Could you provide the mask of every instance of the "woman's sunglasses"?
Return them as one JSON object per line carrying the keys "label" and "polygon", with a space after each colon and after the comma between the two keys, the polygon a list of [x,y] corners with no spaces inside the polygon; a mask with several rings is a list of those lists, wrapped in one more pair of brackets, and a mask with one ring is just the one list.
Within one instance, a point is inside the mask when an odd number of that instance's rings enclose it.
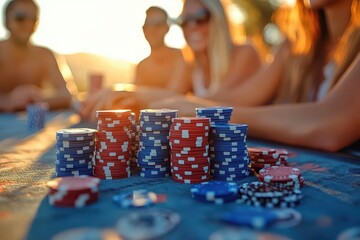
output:
{"label": "woman's sunglasses", "polygon": [[37,16],[25,13],[26,12],[17,12],[13,15],[13,19],[17,22],[21,22],[20,23],[27,21],[25,20],[30,20],[34,22],[36,22],[38,20]]}
{"label": "woman's sunglasses", "polygon": [[210,12],[206,9],[201,9],[196,13],[192,15],[184,15],[179,17],[177,21],[177,24],[183,28],[187,26],[188,24],[192,22],[196,24],[196,25],[200,25],[206,23],[208,23],[211,17],[211,16]]}

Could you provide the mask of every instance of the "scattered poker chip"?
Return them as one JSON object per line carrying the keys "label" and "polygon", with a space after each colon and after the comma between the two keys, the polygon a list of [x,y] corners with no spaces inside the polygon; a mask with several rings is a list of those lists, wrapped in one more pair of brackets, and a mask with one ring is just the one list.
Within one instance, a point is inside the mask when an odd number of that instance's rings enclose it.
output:
{"label": "scattered poker chip", "polygon": [[118,221],[116,225],[116,230],[119,235],[126,239],[136,239],[140,240],[151,239],[159,239],[172,230],[180,223],[180,215],[172,211],[164,209],[156,208],[150,208],[140,211],[134,211],[121,217]]}
{"label": "scattered poker chip", "polygon": [[50,180],[47,184],[49,191],[48,199],[50,204],[54,206],[61,207],[83,207],[98,200],[99,189],[100,179],[88,176],[81,176],[77,177],[71,176],[73,177],[61,177]]}
{"label": "scattered poker chip", "polygon": [[211,182],[206,182],[195,185],[194,184],[191,188],[192,197],[196,200],[210,202],[212,202],[220,204],[227,202],[235,201],[237,199],[238,193],[238,189],[236,183],[217,181],[213,181]]}
{"label": "scattered poker chip", "polygon": [[153,192],[148,191],[144,189],[141,189],[137,190],[120,193],[116,195],[113,196],[113,202],[117,205],[125,208],[136,207],[145,207],[150,206],[157,202],[157,194]]}
{"label": "scattered poker chip", "polygon": [[221,215],[221,221],[235,225],[239,226],[259,229],[271,226],[275,223],[279,216],[273,211],[269,209],[250,206],[243,206],[234,208],[229,211]]}
{"label": "scattered poker chip", "polygon": [[298,168],[283,166],[273,166],[271,167],[264,168],[259,171],[259,173],[258,178],[262,181],[269,183],[275,183],[294,182],[300,182],[301,172]]}
{"label": "scattered poker chip", "polygon": [[254,182],[242,184],[239,188],[239,194],[240,196],[238,202],[243,203],[248,205],[265,207],[270,208],[288,208],[294,207],[300,204],[300,200],[302,199],[302,194],[300,190],[294,189],[281,189],[264,182]]}
{"label": "scattered poker chip", "polygon": [[57,234],[50,239],[55,240],[87,240],[92,239],[111,240],[121,240],[121,239],[118,234],[118,233],[113,230],[107,229],[86,228],[74,228],[76,229],[72,229],[61,232]]}

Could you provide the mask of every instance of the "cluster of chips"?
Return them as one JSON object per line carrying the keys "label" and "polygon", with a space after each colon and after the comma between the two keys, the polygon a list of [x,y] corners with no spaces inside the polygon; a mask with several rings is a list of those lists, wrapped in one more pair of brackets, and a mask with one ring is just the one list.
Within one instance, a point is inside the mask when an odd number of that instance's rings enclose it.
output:
{"label": "cluster of chips", "polygon": [[286,150],[282,149],[278,149],[263,147],[249,147],[248,150],[250,158],[250,167],[251,167],[253,171],[257,172],[261,169],[266,167],[277,166],[288,166],[287,161],[289,153]]}
{"label": "cluster of chips", "polygon": [[97,126],[98,132],[97,131],[96,154],[94,162],[94,175],[99,178],[104,179],[115,179],[126,178],[131,175],[130,163],[131,153],[131,130],[132,122],[130,110],[105,110],[101,111],[97,111],[96,116],[98,120]]}
{"label": "cluster of chips", "polygon": [[138,171],[137,158],[137,156],[139,148],[139,143],[140,135],[139,137],[140,131],[140,126],[136,120],[136,115],[132,111],[131,116],[131,124],[132,122],[131,129],[131,158],[130,165],[132,173],[134,173]]}
{"label": "cluster of chips", "polygon": [[194,199],[201,202],[208,202],[218,204],[222,204],[236,201],[238,198],[238,185],[232,182],[216,181],[212,181],[210,182],[205,182],[198,184],[193,185],[191,188],[191,192],[193,199]]}
{"label": "cluster of chips", "polygon": [[51,205],[59,207],[82,207],[91,203],[97,201],[99,194],[99,187],[100,181],[98,178],[86,176],[80,176],[76,177],[64,177],[56,178],[48,182],[47,185],[49,188],[49,193],[48,198]]}
{"label": "cluster of chips", "polygon": [[297,168],[285,166],[274,166],[270,167],[267,167],[260,170],[258,176],[258,180],[262,182],[264,182],[280,189],[299,189],[303,186],[304,182],[304,178],[301,175],[301,171]]}
{"label": "cluster of chips", "polygon": [[39,130],[45,127],[45,122],[46,114],[48,110],[48,105],[45,103],[36,103],[34,104],[29,104],[26,109],[27,111],[27,124],[29,129],[32,129]]}
{"label": "cluster of chips", "polygon": [[87,128],[71,128],[69,129],[61,129],[56,132],[56,151],[55,170],[56,176],[61,177],[68,176],[93,175],[92,163],[94,155],[95,147],[95,138],[96,130]]}
{"label": "cluster of chips", "polygon": [[294,207],[300,204],[300,200],[302,199],[302,194],[300,190],[296,189],[281,189],[277,187],[264,182],[254,182],[250,183],[245,183],[239,187],[239,202],[249,205],[265,207],[270,208],[289,208]]}
{"label": "cluster of chips", "polygon": [[213,179],[217,180],[228,181],[237,181],[249,176],[249,171],[248,167],[249,159],[246,142],[246,138],[247,134],[248,126],[244,124],[226,124],[222,125],[211,125],[210,144],[210,157],[212,169],[212,173]]}
{"label": "cluster of chips", "polygon": [[183,117],[181,118],[174,118],[170,133],[171,159],[171,168],[172,178],[176,181],[182,183],[198,183],[208,181],[210,178],[210,163],[208,149],[209,151],[209,142],[210,118],[199,118]]}
{"label": "cluster of chips", "polygon": [[211,125],[217,125],[226,124],[230,121],[233,108],[231,107],[210,107],[208,108],[196,108],[196,113],[197,117],[205,117],[210,119],[211,123]]}
{"label": "cluster of chips", "polygon": [[154,110],[150,109],[140,110],[140,139],[138,155],[138,164],[140,168],[140,176],[154,178],[165,177],[170,175],[170,157],[169,134],[170,128],[172,123],[172,119],[177,117],[178,111],[176,110],[162,109]]}

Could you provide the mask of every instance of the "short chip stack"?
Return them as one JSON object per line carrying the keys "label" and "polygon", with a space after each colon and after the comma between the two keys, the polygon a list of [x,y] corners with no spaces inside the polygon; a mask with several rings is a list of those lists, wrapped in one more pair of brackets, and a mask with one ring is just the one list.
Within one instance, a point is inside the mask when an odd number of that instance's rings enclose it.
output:
{"label": "short chip stack", "polygon": [[259,170],[265,167],[278,166],[287,166],[287,161],[289,153],[286,150],[282,149],[278,149],[263,147],[249,147],[248,149],[250,157],[250,165],[252,169],[256,172],[259,172]]}
{"label": "short chip stack", "polygon": [[211,123],[211,125],[217,125],[228,124],[231,118],[231,116],[233,109],[232,107],[211,107],[207,108],[196,108],[196,115],[199,117],[205,117],[210,119]]}
{"label": "short chip stack", "polygon": [[300,204],[300,200],[302,199],[302,194],[300,190],[296,189],[293,190],[289,189],[280,189],[275,186],[270,185],[264,182],[253,182],[251,183],[245,183],[239,187],[239,198],[238,202],[241,203],[254,206],[258,206],[270,208],[287,208],[294,207]]}
{"label": "short chip stack", "polygon": [[193,198],[198,201],[203,202],[208,202],[218,204],[222,204],[226,203],[233,202],[238,199],[238,188],[237,184],[229,182],[217,181],[213,181],[211,182],[206,182],[198,184],[193,185],[191,188],[191,193]]}
{"label": "short chip stack", "polygon": [[178,112],[177,110],[163,109],[159,109],[155,110],[151,109],[145,109],[140,111],[140,139],[138,155],[138,164],[140,168],[140,176],[144,177],[155,178],[165,177],[170,175],[170,156],[169,135],[172,119],[177,117]]}
{"label": "short chip stack", "polygon": [[181,118],[174,118],[170,133],[171,159],[171,171],[173,180],[182,183],[196,183],[205,182],[210,179],[210,164],[208,151],[209,149],[209,143],[208,139],[210,127],[210,118],[199,118],[183,117]]}
{"label": "short chip stack", "polygon": [[267,167],[260,170],[258,176],[258,180],[281,189],[299,189],[303,186],[304,182],[304,178],[301,175],[301,171],[297,168],[285,166],[274,166],[270,167]]}
{"label": "short chip stack", "polygon": [[96,155],[94,163],[94,175],[99,178],[104,179],[115,179],[126,178],[131,175],[130,163],[131,153],[131,128],[132,124],[131,119],[131,110],[104,110],[102,111],[97,111],[96,116],[98,119],[97,129],[98,127],[96,146]]}
{"label": "short chip stack", "polygon": [[56,178],[48,182],[47,185],[49,188],[49,193],[48,198],[51,205],[58,207],[83,207],[94,202],[98,200],[99,192],[99,188],[100,180],[97,178],[86,176],[82,176],[78,177],[64,177]]}
{"label": "short chip stack", "polygon": [[45,122],[46,114],[48,110],[48,104],[44,103],[33,103],[35,104],[31,104],[27,105],[26,109],[27,113],[27,124],[29,129],[39,130],[45,127]]}
{"label": "short chip stack", "polygon": [[96,130],[87,128],[72,128],[68,129],[61,129],[56,132],[56,157],[55,164],[56,176],[61,177],[68,176],[93,175],[92,165],[92,161],[94,156],[95,146],[95,138]]}
{"label": "short chip stack", "polygon": [[248,126],[244,124],[226,124],[222,125],[211,125],[210,144],[210,158],[211,162],[213,179],[217,180],[226,181],[237,181],[249,176],[249,171],[248,167],[249,159],[246,142],[246,138],[247,134]]}

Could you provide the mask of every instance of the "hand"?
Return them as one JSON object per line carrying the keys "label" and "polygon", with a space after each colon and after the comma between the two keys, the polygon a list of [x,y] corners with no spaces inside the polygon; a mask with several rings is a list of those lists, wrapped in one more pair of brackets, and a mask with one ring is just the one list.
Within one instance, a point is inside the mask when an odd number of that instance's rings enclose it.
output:
{"label": "hand", "polygon": [[33,103],[43,102],[44,101],[44,97],[43,96],[40,88],[34,85],[22,85],[17,87],[9,94],[8,101],[8,106],[7,106],[9,111],[24,110],[28,104]]}

